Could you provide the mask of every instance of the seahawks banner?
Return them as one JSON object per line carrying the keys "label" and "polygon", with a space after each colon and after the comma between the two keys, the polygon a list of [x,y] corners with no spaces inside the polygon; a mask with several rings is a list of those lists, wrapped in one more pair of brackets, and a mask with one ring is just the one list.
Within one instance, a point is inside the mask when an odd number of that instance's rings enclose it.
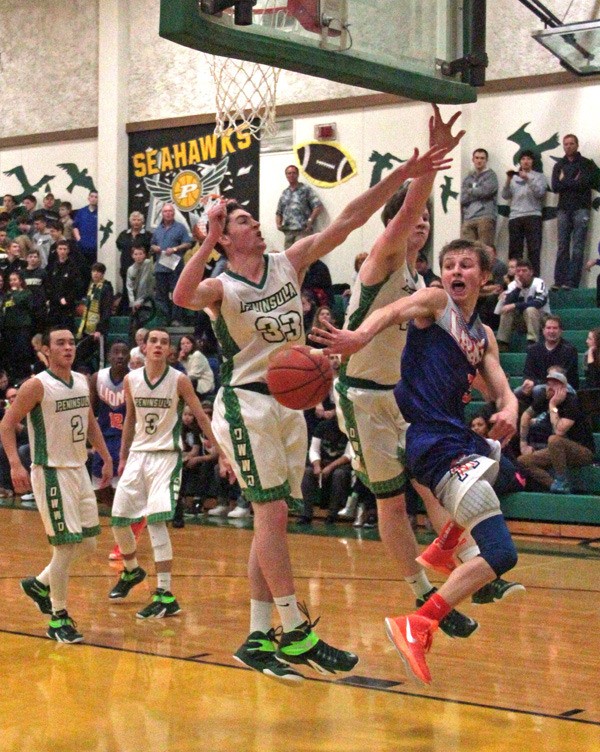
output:
{"label": "seahawks banner", "polygon": [[175,206],[176,219],[191,228],[198,223],[205,226],[207,209],[220,197],[234,198],[255,217],[258,217],[259,171],[259,143],[245,130],[217,137],[213,132],[214,123],[129,133],[129,213],[137,209],[146,217],[146,227],[153,230],[161,220],[161,209],[166,202]]}

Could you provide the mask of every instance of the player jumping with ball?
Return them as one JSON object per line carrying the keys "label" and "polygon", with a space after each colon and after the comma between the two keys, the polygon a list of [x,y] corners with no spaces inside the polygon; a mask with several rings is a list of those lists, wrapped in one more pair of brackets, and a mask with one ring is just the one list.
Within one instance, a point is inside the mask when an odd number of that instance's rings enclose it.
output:
{"label": "player jumping with ball", "polygon": [[[232,463],[245,497],[252,502],[254,511],[254,534],[249,564],[251,598],[250,635],[234,655],[240,662],[266,675],[292,682],[303,679],[289,664],[305,664],[322,673],[351,670],[359,660],[355,654],[329,646],[314,633],[308,613],[297,604],[287,541],[288,501],[299,501],[307,448],[307,433],[303,415],[279,404],[267,391],[266,376],[269,357],[283,347],[304,343],[300,289],[302,279],[309,265],[343,243],[353,230],[363,225],[407,179],[445,168],[450,162],[444,158],[445,150],[432,149],[421,157],[416,150],[413,157],[348,205],[330,226],[321,232],[296,241],[284,254],[265,254],[266,246],[257,221],[238,204],[222,202],[210,208],[208,234],[200,249],[184,268],[174,294],[175,304],[197,310],[207,308],[215,321],[215,329],[224,354],[223,383],[215,401],[213,431]],[[206,262],[216,245],[227,255],[228,269],[218,278],[202,280]],[[276,606],[284,628],[279,644],[272,628],[272,605]]]}

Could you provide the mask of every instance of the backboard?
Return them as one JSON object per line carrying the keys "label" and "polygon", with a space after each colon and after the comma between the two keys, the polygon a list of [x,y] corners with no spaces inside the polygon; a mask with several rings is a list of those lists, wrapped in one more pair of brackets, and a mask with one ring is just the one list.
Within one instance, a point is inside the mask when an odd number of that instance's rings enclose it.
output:
{"label": "backboard", "polygon": [[570,24],[531,33],[533,38],[558,57],[565,68],[579,75],[594,75],[600,73],[600,20],[595,20]]}
{"label": "backboard", "polygon": [[[475,51],[472,40],[485,41],[485,0],[237,0],[235,9],[225,0],[161,0],[160,35],[179,44],[215,55],[262,63],[347,84],[424,101],[453,104],[476,101],[476,89],[468,82],[473,60],[481,75],[485,67],[483,48]],[[441,61],[458,63],[450,66],[441,65]]]}

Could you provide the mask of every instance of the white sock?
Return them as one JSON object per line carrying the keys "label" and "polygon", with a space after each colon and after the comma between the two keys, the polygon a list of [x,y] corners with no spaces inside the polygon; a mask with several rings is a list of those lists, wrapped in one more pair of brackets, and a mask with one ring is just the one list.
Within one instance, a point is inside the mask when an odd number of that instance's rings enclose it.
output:
{"label": "white sock", "polygon": [[250,633],[258,631],[265,634],[271,629],[272,621],[273,602],[268,602],[251,599],[250,604]]}
{"label": "white sock", "polygon": [[170,591],[171,587],[171,572],[158,572],[157,575],[157,588],[165,590]]}
{"label": "white sock", "polygon": [[433,586],[429,580],[424,569],[420,569],[415,575],[409,576],[404,578],[416,597],[419,598],[432,590]]}
{"label": "white sock", "polygon": [[36,576],[36,579],[45,586],[49,586],[49,581],[51,564],[49,564],[40,574]]}
{"label": "white sock", "polygon": [[133,555],[133,558],[124,558],[127,555],[136,553],[136,543],[134,534],[130,526],[114,526],[112,529],[115,540],[123,556],[123,561],[125,569],[129,572],[138,567],[137,557]]}
{"label": "white sock", "polygon": [[66,544],[53,547],[53,555],[52,560],[49,566],[49,584],[51,592],[50,594],[53,613],[67,609],[67,596],[69,573],[69,569],[76,550],[76,544]]}
{"label": "white sock", "polygon": [[282,624],[284,632],[291,632],[306,620],[299,610],[296,597],[293,593],[292,595],[287,596],[277,597],[273,599],[278,611]]}

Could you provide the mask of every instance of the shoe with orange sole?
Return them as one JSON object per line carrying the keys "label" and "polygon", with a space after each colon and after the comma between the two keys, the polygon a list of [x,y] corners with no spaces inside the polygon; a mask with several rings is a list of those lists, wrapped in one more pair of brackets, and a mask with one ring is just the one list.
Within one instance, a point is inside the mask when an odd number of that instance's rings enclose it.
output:
{"label": "shoe with orange sole", "polygon": [[414,677],[421,682],[427,685],[431,683],[431,675],[425,660],[426,653],[430,650],[434,633],[438,626],[438,622],[414,613],[406,616],[392,617],[385,618],[385,626],[388,637],[398,652],[405,665],[408,675]]}
{"label": "shoe with orange sole", "polygon": [[[141,521],[133,523],[131,526],[132,531],[134,534],[136,542],[138,541],[141,534],[146,527],[147,523],[146,518],[143,518]],[[116,544],[112,550],[109,554],[108,559],[111,561],[122,561],[122,555],[118,544]]]}
{"label": "shoe with orange sole", "polygon": [[461,539],[456,546],[450,549],[445,549],[440,546],[440,539],[438,536],[430,545],[426,547],[415,560],[424,567],[435,571],[448,577],[457,566],[454,556],[459,547],[464,544],[464,539]]}

